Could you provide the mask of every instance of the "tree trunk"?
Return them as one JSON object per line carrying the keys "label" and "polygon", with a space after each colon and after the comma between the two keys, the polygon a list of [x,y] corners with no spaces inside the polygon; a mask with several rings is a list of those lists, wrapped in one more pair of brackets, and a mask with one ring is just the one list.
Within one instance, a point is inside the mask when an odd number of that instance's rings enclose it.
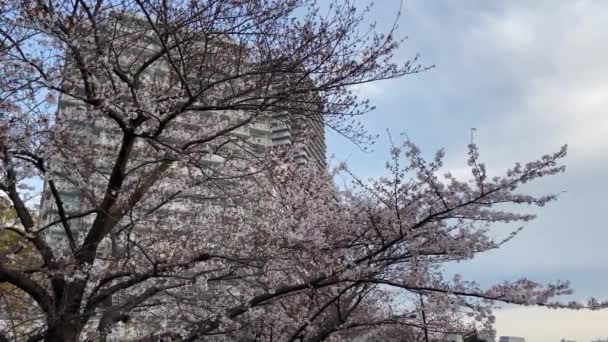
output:
{"label": "tree trunk", "polygon": [[81,279],[77,279],[72,282],[66,284],[60,289],[61,291],[55,293],[55,298],[61,298],[61,302],[55,304],[56,311],[51,315],[47,317],[48,330],[43,342],[78,342],[82,331],[89,318],[81,314],[80,309],[82,299],[86,285],[86,281]]}
{"label": "tree trunk", "polygon": [[47,334],[44,340],[46,342],[77,342],[83,327],[79,322],[61,321],[48,330]]}

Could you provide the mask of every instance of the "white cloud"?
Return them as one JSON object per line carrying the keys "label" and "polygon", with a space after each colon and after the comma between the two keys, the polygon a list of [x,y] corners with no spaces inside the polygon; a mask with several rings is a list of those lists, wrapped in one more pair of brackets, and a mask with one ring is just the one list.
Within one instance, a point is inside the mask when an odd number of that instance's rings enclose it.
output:
{"label": "white cloud", "polygon": [[497,321],[496,328],[499,336],[518,336],[525,337],[526,341],[535,342],[556,342],[561,340],[562,338],[579,341],[590,341],[602,337],[608,337],[608,326],[605,325],[608,320],[608,311],[592,311],[582,310],[578,311],[562,310],[553,310],[537,307],[518,307],[499,310],[496,311]]}
{"label": "white cloud", "polygon": [[387,91],[381,86],[382,82],[371,82],[369,83],[363,83],[355,85],[351,89],[360,97],[376,101]]}
{"label": "white cloud", "polygon": [[497,12],[484,13],[479,20],[461,39],[476,50],[465,52],[482,62],[490,61],[505,68],[496,72],[513,78],[515,89],[520,95],[500,114],[487,119],[480,131],[503,132],[505,139],[507,134],[520,145],[533,143],[536,147],[553,148],[562,143],[570,143],[572,157],[586,159],[599,158],[608,156],[608,65],[608,45],[604,44],[608,39],[608,31],[602,29],[608,20],[608,3],[585,1],[547,2],[529,2],[522,6],[509,7]]}
{"label": "white cloud", "polygon": [[[467,178],[465,145],[469,142],[469,129],[476,126],[475,142],[479,144],[482,159],[492,172],[510,167],[514,161],[526,162],[556,150],[566,142],[570,145],[566,173],[528,186],[524,190],[539,193],[564,192],[559,201],[541,209],[528,208],[540,217],[528,225],[521,235],[494,253],[470,262],[476,279],[497,279],[527,276],[534,280],[571,279],[579,297],[606,294],[598,285],[598,275],[605,273],[608,257],[604,250],[608,236],[604,216],[607,185],[605,178],[608,169],[608,93],[608,30],[604,29],[608,16],[608,2],[567,0],[459,1],[440,1],[406,0],[399,35],[410,37],[398,57],[406,58],[419,51],[422,63],[437,65],[432,71],[380,84],[382,91],[373,101],[379,108],[365,122],[381,135],[388,126],[392,132],[406,131],[428,156],[437,147],[447,147],[446,169]],[[355,170],[364,175],[382,174],[387,142],[380,141],[373,156],[353,153],[351,160]],[[391,2],[387,0],[387,6],[378,6],[385,18],[392,18]]]}

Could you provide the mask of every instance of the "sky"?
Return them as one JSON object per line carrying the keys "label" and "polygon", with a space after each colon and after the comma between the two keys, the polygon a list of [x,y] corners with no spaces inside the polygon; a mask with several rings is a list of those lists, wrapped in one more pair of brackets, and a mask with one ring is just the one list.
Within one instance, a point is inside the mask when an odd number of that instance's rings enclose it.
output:
{"label": "sky", "polygon": [[[397,61],[404,61],[418,54],[423,65],[434,65],[433,70],[399,79],[363,85],[358,90],[360,94],[369,98],[378,109],[361,119],[372,133],[382,134],[372,153],[364,153],[351,143],[333,134],[328,134],[329,153],[337,161],[345,161],[362,177],[381,176],[388,149],[387,128],[394,137],[403,131],[430,157],[438,147],[447,149],[446,169],[455,173],[464,172],[466,165],[466,147],[471,137],[471,128],[475,128],[475,140],[491,172],[500,172],[517,161],[525,162],[558,150],[564,143],[569,145],[566,173],[540,182],[528,188],[532,192],[560,193],[559,200],[544,208],[531,210],[539,215],[538,219],[528,224],[522,233],[502,249],[449,268],[448,272],[457,272],[488,285],[501,280],[513,280],[523,276],[539,281],[570,280],[575,292],[572,298],[582,300],[592,296],[604,299],[608,297],[608,229],[604,216],[608,203],[608,92],[608,1],[557,0],[545,1],[467,1],[378,0],[368,17],[383,26],[393,23],[401,2],[402,14],[399,20],[398,36],[408,38],[397,54]],[[533,342],[558,341],[562,338],[585,341],[608,335],[608,311],[590,312],[508,307],[497,312],[498,335],[522,336]],[[506,235],[514,227],[502,226],[495,229],[496,236]]]}

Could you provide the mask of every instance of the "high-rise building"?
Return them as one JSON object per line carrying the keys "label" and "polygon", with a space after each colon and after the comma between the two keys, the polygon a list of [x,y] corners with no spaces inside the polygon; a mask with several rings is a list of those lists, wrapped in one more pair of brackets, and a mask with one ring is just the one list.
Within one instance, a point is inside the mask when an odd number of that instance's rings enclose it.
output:
{"label": "high-rise building", "polygon": [[[113,121],[90,109],[83,100],[64,95],[59,98],[54,140],[61,140],[51,161],[51,167],[56,188],[66,212],[78,212],[94,207],[102,199],[105,184],[120,144],[120,131]],[[241,142],[247,149],[246,153],[230,152],[230,158],[237,159],[241,158],[262,157],[270,150],[286,148],[297,145],[301,146],[294,158],[298,163],[312,163],[322,168],[326,168],[323,120],[320,113],[315,114],[315,108],[311,108],[303,115],[293,115],[288,111],[269,111],[258,115],[248,123],[230,131],[227,135]],[[115,25],[109,25],[107,34],[113,39],[124,41],[127,53],[120,55],[120,64],[127,70],[138,65],[161,48],[144,21],[134,16],[122,16],[116,19]],[[177,136],[193,136],[210,127],[238,121],[242,113],[232,110],[217,110],[207,112],[204,119],[201,113],[185,113],[176,118],[166,129],[164,138],[173,140]],[[172,82],[173,75],[167,61],[158,58],[143,74],[143,82]],[[48,182],[45,182],[41,207],[43,225],[57,221],[57,205],[53,199]],[[151,159],[160,158],[152,146],[141,143],[134,147],[134,162],[144,165]],[[66,69],[64,87],[70,87],[73,93],[82,93],[84,88],[78,78],[78,70],[68,61]],[[198,161],[213,170],[226,161],[226,155],[211,152],[200,156]],[[234,44],[221,40],[210,50],[218,56],[209,58],[225,59],[234,52]],[[173,214],[192,211],[194,203],[190,201],[182,201],[167,209]],[[79,228],[93,221],[95,213],[71,221],[77,236]],[[61,240],[65,233],[59,224],[49,229],[52,240]],[[167,183],[189,170],[172,169],[167,177]],[[162,183],[153,191],[167,191]],[[82,153],[86,150],[96,153]],[[210,192],[215,190],[212,185]]]}
{"label": "high-rise building", "polygon": [[313,162],[321,168],[326,168],[326,163],[325,156],[326,150],[324,129],[321,115],[309,117],[290,117],[289,114],[277,113],[272,115],[271,132],[271,145],[274,147],[279,147],[296,143],[302,143],[304,148],[297,158],[298,162],[305,163]]}

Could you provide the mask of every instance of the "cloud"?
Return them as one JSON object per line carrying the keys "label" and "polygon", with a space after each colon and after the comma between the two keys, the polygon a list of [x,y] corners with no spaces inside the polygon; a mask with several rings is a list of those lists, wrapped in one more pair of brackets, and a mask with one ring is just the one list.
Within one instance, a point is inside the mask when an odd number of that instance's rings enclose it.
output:
{"label": "cloud", "polygon": [[489,63],[502,66],[501,70],[497,70],[498,75],[507,74],[520,97],[499,114],[486,119],[480,131],[505,132],[520,145],[534,143],[536,147],[553,148],[560,143],[570,143],[572,158],[595,159],[608,156],[608,84],[608,45],[600,43],[608,40],[608,31],[600,29],[608,20],[608,2],[575,1],[547,2],[536,1],[514,6],[507,6],[501,11],[481,14],[477,24],[462,36],[463,41],[478,47],[467,52],[481,63]]}
{"label": "cloud", "polygon": [[383,87],[382,87],[380,82],[371,82],[369,83],[364,83],[358,84],[353,86],[352,89],[358,96],[375,101],[380,100],[381,96],[388,91]]}
{"label": "cloud", "polygon": [[[424,65],[437,65],[433,71],[377,84],[378,88],[368,92],[379,109],[366,118],[366,125],[374,133],[383,134],[388,127],[393,133],[404,132],[429,156],[438,148],[447,147],[446,168],[461,176],[466,176],[466,145],[470,140],[470,128],[476,127],[475,142],[479,144],[482,158],[491,170],[504,170],[516,161],[525,162],[557,150],[566,142],[570,145],[566,174],[526,186],[524,190],[539,193],[563,192],[559,201],[539,210],[533,209],[540,216],[515,239],[496,252],[472,261],[468,269],[478,270],[474,277],[493,281],[522,276],[540,280],[571,279],[580,297],[605,294],[605,290],[598,286],[598,274],[605,273],[608,260],[604,243],[608,238],[604,215],[608,185],[605,176],[608,172],[608,60],[608,30],[602,29],[608,21],[608,2],[567,0],[511,1],[442,1],[405,0],[399,36],[410,36],[397,58],[406,59],[419,52]],[[376,146],[374,155],[359,153],[351,145],[330,140],[329,147],[340,159],[349,155],[353,170],[365,177],[384,173],[383,166],[388,148],[387,139],[383,137]],[[377,6],[375,16],[382,22],[394,17],[393,6],[387,1],[387,6]]]}
{"label": "cloud", "polygon": [[578,311],[562,310],[554,310],[536,307],[529,307],[525,308],[519,307],[497,310],[495,313],[497,317],[497,323],[496,327],[498,336],[518,336],[525,337],[526,341],[537,342],[553,342],[560,341],[562,338],[567,339],[581,341],[589,341],[608,336],[608,329],[605,324],[608,320],[608,311],[592,311],[582,310]]}

